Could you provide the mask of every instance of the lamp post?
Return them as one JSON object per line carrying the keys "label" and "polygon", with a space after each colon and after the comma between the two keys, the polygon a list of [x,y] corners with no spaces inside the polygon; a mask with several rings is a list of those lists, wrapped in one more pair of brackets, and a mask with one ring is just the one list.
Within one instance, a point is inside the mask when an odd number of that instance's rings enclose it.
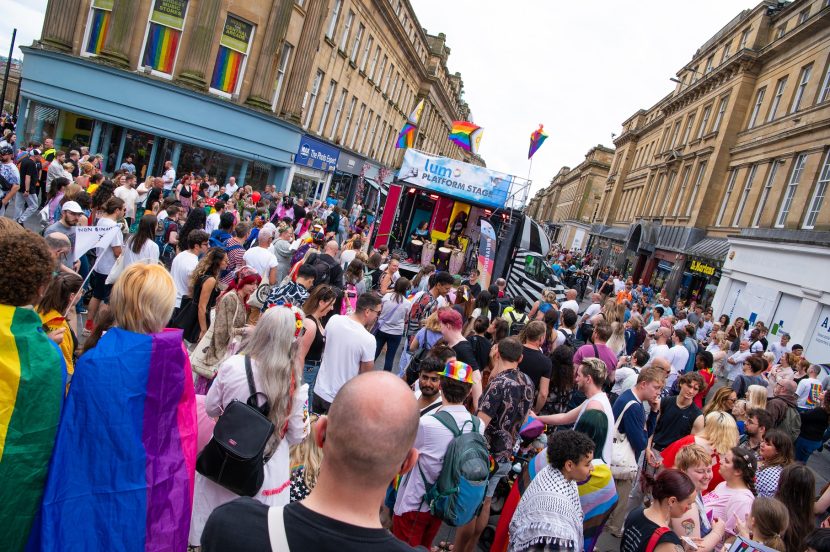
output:
{"label": "lamp post", "polygon": [[9,76],[10,69],[12,61],[12,57],[16,38],[16,27],[13,31],[9,53],[5,69],[3,81],[3,86],[2,93],[0,93],[0,111],[3,111],[5,106],[5,100]]}

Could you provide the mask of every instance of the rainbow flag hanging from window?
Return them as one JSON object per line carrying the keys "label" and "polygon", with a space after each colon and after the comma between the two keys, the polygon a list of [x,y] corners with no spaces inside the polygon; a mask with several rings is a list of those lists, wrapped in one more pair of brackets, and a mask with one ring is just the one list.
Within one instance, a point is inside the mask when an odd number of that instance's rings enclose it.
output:
{"label": "rainbow flag hanging from window", "polygon": [[478,153],[478,149],[483,132],[483,128],[476,125],[470,122],[464,121],[453,121],[451,130],[448,136],[449,140],[453,142],[461,148],[472,153]]}
{"label": "rainbow flag hanging from window", "polygon": [[89,53],[97,55],[101,52],[106,38],[110,23],[110,12],[105,10],[95,9],[93,13],[90,30],[86,51]]}
{"label": "rainbow flag hanging from window", "polygon": [[244,58],[244,54],[220,45],[211,81],[211,88],[232,94],[236,91],[239,76]]}
{"label": "rainbow flag hanging from window", "polygon": [[190,364],[182,342],[182,330],[168,330],[152,335],[139,334],[113,327],[102,337],[97,346],[79,358],[64,409],[44,494],[39,529],[40,551],[121,549],[183,551],[187,548],[195,478],[197,427],[195,397]]}
{"label": "rainbow flag hanging from window", "polygon": [[163,73],[172,74],[180,35],[180,31],[151,22],[143,60],[143,65],[148,66],[155,70]]}
{"label": "rainbow flag hanging from window", "polygon": [[26,546],[35,516],[41,502],[59,423],[65,385],[65,370],[61,353],[42,331],[40,317],[33,310],[0,304],[0,483],[0,526],[4,527],[3,548],[7,550],[23,550]]}

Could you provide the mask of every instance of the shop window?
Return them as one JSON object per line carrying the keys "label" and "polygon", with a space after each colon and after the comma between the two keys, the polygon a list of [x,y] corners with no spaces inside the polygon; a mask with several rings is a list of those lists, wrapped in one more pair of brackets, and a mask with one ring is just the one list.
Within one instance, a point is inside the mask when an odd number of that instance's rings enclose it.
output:
{"label": "shop window", "polygon": [[155,0],[145,39],[144,52],[142,58],[142,65],[163,76],[172,77],[180,40],[184,26],[188,4],[188,0]]}
{"label": "shop window", "polygon": [[110,25],[113,0],[93,0],[87,25],[87,35],[85,42],[84,54],[91,55],[98,55],[102,50]]}
{"label": "shop window", "polygon": [[54,107],[35,102],[31,102],[29,106],[29,114],[26,120],[26,126],[18,141],[20,143],[31,141],[37,141],[41,142],[48,137],[54,138],[55,148],[67,150],[78,149],[83,146],[89,146],[94,122],[88,118],[68,111],[64,111]]}
{"label": "shop window", "polygon": [[254,29],[253,25],[232,15],[228,14],[224,25],[210,86],[212,92],[219,93],[223,95],[230,96],[237,93],[239,88],[252,41]]}

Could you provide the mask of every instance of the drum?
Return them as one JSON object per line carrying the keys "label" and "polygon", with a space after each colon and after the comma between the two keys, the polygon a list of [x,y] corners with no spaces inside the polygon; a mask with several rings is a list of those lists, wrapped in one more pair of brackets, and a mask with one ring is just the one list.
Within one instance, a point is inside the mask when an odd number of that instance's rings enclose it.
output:
{"label": "drum", "polygon": [[459,249],[455,249],[452,253],[449,263],[449,272],[452,274],[460,274],[464,261],[464,254],[463,250]]}
{"label": "drum", "polygon": [[424,242],[420,240],[416,239],[411,239],[410,245],[408,254],[415,264],[419,263]]}
{"label": "drum", "polygon": [[433,258],[435,253],[435,244],[430,241],[428,241],[423,244],[421,255],[421,265],[425,267],[433,262]]}
{"label": "drum", "polygon": [[437,257],[435,265],[437,270],[447,271],[449,267],[449,263],[452,253],[453,249],[446,247],[439,247],[438,250]]}

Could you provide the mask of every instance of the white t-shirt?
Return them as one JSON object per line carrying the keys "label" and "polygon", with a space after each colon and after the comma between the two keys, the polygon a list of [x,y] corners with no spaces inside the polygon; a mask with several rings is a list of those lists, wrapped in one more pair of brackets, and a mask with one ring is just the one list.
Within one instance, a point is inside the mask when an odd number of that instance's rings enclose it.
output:
{"label": "white t-shirt", "polygon": [[271,268],[277,267],[277,258],[269,249],[258,246],[254,246],[243,255],[243,259],[245,264],[255,269],[261,276],[263,283],[269,283],[269,275]]}
{"label": "white t-shirt", "polygon": [[614,291],[615,295],[621,291],[625,288],[625,283],[624,281],[614,277],[613,281],[614,287]]}
{"label": "white t-shirt", "polygon": [[170,168],[165,171],[162,178],[163,182],[163,190],[172,190],[173,185],[175,181],[176,173],[174,169]]}
{"label": "white t-shirt", "polygon": [[125,269],[132,264],[140,262],[149,263],[158,261],[160,252],[159,247],[153,239],[147,239],[137,254],[132,251],[130,240],[128,240],[122,250],[122,255],[124,258],[122,262],[123,269]]}
{"label": "white t-shirt", "polygon": [[167,213],[166,209],[161,209],[163,210],[160,210],[157,216],[157,222],[161,222],[168,218],[169,214]]}
{"label": "white t-shirt", "polygon": [[388,293],[382,297],[382,311],[378,317],[379,330],[391,335],[402,335],[404,330],[405,321],[408,314],[411,309],[412,304],[408,299],[404,298],[400,303],[394,300],[395,293]]}
{"label": "white t-shirt", "polygon": [[665,344],[655,344],[650,347],[648,352],[650,357],[648,362],[647,362],[646,366],[651,366],[653,360],[660,357],[665,358],[671,362],[671,356],[669,347]]}
{"label": "white t-shirt", "polygon": [[350,249],[341,252],[340,257],[340,263],[341,267],[345,270],[348,264],[352,262],[356,256],[357,250]]}
{"label": "white t-shirt", "polygon": [[733,381],[743,372],[743,363],[752,353],[748,350],[742,352],[738,351],[727,358],[725,365],[727,372],[727,377],[729,381]]}
{"label": "white t-shirt", "polygon": [[672,346],[669,350],[669,357],[672,367],[672,373],[667,380],[667,385],[673,384],[678,374],[683,373],[689,359],[689,351],[682,343]]}
{"label": "white t-shirt", "polygon": [[[104,275],[108,275],[112,269],[116,261],[116,257],[112,248],[124,245],[123,235],[119,230],[116,234],[109,246],[105,248],[96,248],[96,252],[98,257],[95,268],[95,272]],[[96,226],[105,227],[117,226],[116,222],[108,218],[101,218],[96,222]]]}
{"label": "white t-shirt", "polygon": [[117,197],[121,199],[125,202],[126,216],[128,218],[134,218],[136,214],[136,203],[138,199],[138,191],[134,188],[125,186],[121,186],[115,189],[114,194]]}
{"label": "white t-shirt", "polygon": [[207,217],[206,222],[205,230],[209,235],[219,227],[220,219],[220,213],[212,213]]}
{"label": "white t-shirt", "polygon": [[233,195],[239,188],[238,184],[233,184],[229,183],[225,185],[225,192],[229,197]]}
{"label": "white t-shirt", "polygon": [[780,344],[780,342],[770,343],[769,349],[775,356],[774,363],[779,363],[781,356],[785,353],[792,351],[792,345],[793,344],[789,343],[785,346]]}
{"label": "white t-shirt", "polygon": [[[394,509],[394,513],[400,516],[407,512],[422,511],[429,511],[429,505],[422,500],[425,492],[424,481],[421,476],[421,470],[425,479],[431,483],[435,482],[440,474],[447,449],[453,438],[453,434],[439,421],[432,414],[421,416],[414,446],[419,450],[418,465],[413,469],[402,479],[398,491]],[[471,415],[463,405],[449,405],[432,412],[445,411],[451,414],[455,420],[458,427],[471,420]],[[472,431],[472,424],[468,422],[463,429],[464,434]],[[479,431],[483,434],[486,425],[479,420]]]}
{"label": "white t-shirt", "polygon": [[805,378],[798,383],[796,394],[798,396],[797,403],[798,408],[809,409],[817,407],[821,404],[822,388],[822,384],[818,379],[812,378]]}
{"label": "white t-shirt", "polygon": [[592,317],[601,312],[602,306],[598,303],[593,303],[588,306],[583,314],[583,319],[588,320]]}
{"label": "white t-shirt", "polygon": [[560,310],[569,309],[576,314],[580,313],[579,312],[579,303],[575,300],[566,300],[561,305]]}
{"label": "white t-shirt", "polygon": [[644,327],[645,332],[650,335],[655,333],[661,326],[660,319],[653,320]]}
{"label": "white t-shirt", "polygon": [[182,298],[189,293],[189,285],[191,274],[198,264],[198,257],[189,251],[183,251],[175,256],[172,262],[170,272],[176,288],[176,299],[175,306],[180,307]]}
{"label": "white t-shirt", "polygon": [[375,337],[358,322],[347,316],[333,315],[326,326],[326,344],[314,389],[314,393],[328,402],[332,402],[338,391],[348,381],[358,375],[361,362],[373,361],[375,357],[376,342]]}

